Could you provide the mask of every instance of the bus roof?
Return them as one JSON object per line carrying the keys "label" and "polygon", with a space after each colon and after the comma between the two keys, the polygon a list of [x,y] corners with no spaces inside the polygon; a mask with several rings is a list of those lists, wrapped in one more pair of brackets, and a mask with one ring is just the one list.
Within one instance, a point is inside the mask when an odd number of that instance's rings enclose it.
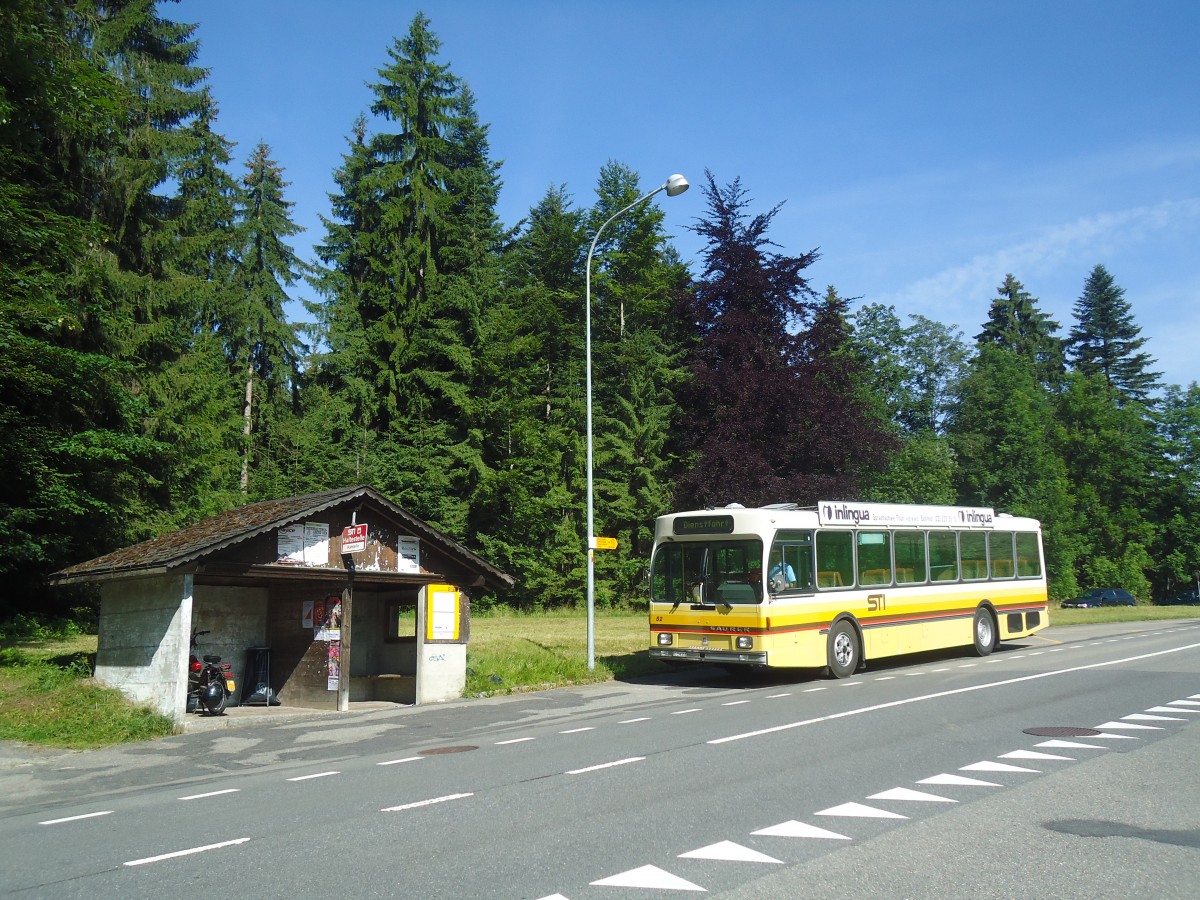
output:
{"label": "bus roof", "polygon": [[1040,523],[1035,519],[995,513],[992,508],[897,504],[866,503],[854,501],[820,501],[815,507],[801,508],[794,504],[775,504],[759,507],[745,507],[738,503],[718,508],[679,512],[662,516],[657,520],[656,531],[658,535],[694,536],[762,532],[769,529],[831,527],[901,530],[907,529],[1040,530]]}

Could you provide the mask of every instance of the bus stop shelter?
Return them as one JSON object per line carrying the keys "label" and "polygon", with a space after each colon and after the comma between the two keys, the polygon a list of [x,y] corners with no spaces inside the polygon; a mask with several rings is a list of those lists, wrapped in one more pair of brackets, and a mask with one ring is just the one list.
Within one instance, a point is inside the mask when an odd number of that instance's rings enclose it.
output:
{"label": "bus stop shelter", "polygon": [[367,486],[358,486],[246,505],[181,529],[64,569],[51,577],[55,584],[96,583],[101,597],[95,678],[179,721],[185,715],[191,635],[201,631],[196,654],[216,654],[232,664],[239,689],[232,701],[322,709],[348,709],[350,701],[375,700],[418,705],[462,696],[470,625],[470,593],[510,589],[515,579]]}

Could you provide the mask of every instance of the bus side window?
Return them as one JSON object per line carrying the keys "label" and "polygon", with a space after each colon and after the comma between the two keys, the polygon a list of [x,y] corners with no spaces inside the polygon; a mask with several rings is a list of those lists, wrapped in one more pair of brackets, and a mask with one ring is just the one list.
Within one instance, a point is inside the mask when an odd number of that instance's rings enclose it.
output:
{"label": "bus side window", "polygon": [[894,546],[897,582],[901,584],[913,584],[922,583],[927,580],[927,561],[925,533],[920,531],[897,531],[894,536]]}
{"label": "bus side window", "polygon": [[981,580],[988,578],[986,536],[983,532],[973,531],[965,531],[960,534],[961,572],[963,580]]}
{"label": "bus side window", "polygon": [[816,551],[818,578],[818,587],[824,588],[854,585],[854,572],[853,533],[846,531],[818,531],[816,535]]}
{"label": "bus side window", "polygon": [[1014,536],[1012,532],[993,532],[988,535],[988,549],[991,577],[998,579],[1010,579],[1014,577],[1015,570],[1014,561]]}
{"label": "bus side window", "polygon": [[933,582],[958,581],[958,566],[957,535],[953,532],[936,532],[930,531],[928,536],[929,540],[929,551],[930,571]]}
{"label": "bus side window", "polygon": [[886,585],[892,583],[892,574],[890,536],[889,532],[861,531],[857,533],[857,551],[858,583],[865,586]]}
{"label": "bus side window", "polygon": [[1017,564],[1017,577],[1036,577],[1041,575],[1040,555],[1038,548],[1038,535],[1034,533],[1016,533]]}

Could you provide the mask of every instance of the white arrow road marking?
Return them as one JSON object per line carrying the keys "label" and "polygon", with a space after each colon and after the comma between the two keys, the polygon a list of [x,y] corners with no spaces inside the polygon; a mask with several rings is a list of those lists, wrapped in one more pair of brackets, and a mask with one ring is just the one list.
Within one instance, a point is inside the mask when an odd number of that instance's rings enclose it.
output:
{"label": "white arrow road marking", "polygon": [[239,792],[240,789],[225,789],[199,794],[186,796],[178,798],[179,800],[184,801],[199,799]]}
{"label": "white arrow road marking", "polygon": [[1027,750],[1016,750],[1001,755],[1000,758],[1005,759],[1049,760],[1063,760],[1072,761],[1076,758],[1059,755]]}
{"label": "white arrow road marking", "polygon": [[723,861],[735,861],[779,864],[783,862],[779,860],[742,845],[726,840],[679,855],[680,858],[705,859]]}
{"label": "white arrow road marking", "polygon": [[1048,748],[1069,749],[1108,749],[1102,746],[1078,742],[1054,739],[1038,743],[1036,746]]}
{"label": "white arrow road marking", "polygon": [[1099,729],[1119,729],[1142,730],[1162,730],[1161,726],[1153,726],[1136,724],[1129,722],[1116,722],[1110,721],[1095,727]]}
{"label": "white arrow road marking", "polygon": [[752,832],[753,835],[805,838],[844,840],[853,840],[848,836],[842,835],[816,826],[794,820],[790,820],[779,824]]}
{"label": "white arrow road marking", "polygon": [[1142,713],[1123,716],[1121,720],[1138,721],[1187,721],[1185,717],[1175,716],[1149,715]]}
{"label": "white arrow road marking", "polygon": [[952,799],[929,793],[901,787],[871,795],[866,799],[877,800],[893,800],[923,802],[957,803],[957,800]]}
{"label": "white arrow road marking", "polygon": [[392,807],[381,809],[381,812],[401,811],[411,809],[428,806],[458,799],[467,798],[473,796],[473,793],[468,792],[449,795]]}
{"label": "white arrow road marking", "polygon": [[981,762],[960,767],[960,771],[978,771],[1001,772],[1019,772],[1038,773],[1041,771],[1007,764],[988,761]]}
{"label": "white arrow road marking", "polygon": [[573,770],[569,770],[564,774],[571,775],[582,774],[623,765],[645,760],[645,757],[633,757],[611,762]]}
{"label": "white arrow road marking", "polygon": [[903,815],[857,803],[851,802],[832,807],[815,813],[815,815],[864,818],[903,819],[909,818]]}
{"label": "white arrow road marking", "polygon": [[209,845],[182,850],[142,859],[125,862],[124,865],[130,867],[143,865],[170,859],[199,853],[244,843],[250,840],[249,836],[241,838]]}
{"label": "white arrow road marking", "polygon": [[49,825],[65,823],[112,814],[113,811],[108,810],[55,819],[39,822],[40,825]]}
{"label": "white arrow road marking", "polygon": [[981,780],[947,773],[943,773],[917,782],[915,783],[922,784],[948,786],[981,786],[1002,787],[1003,785],[996,783]]}
{"label": "white arrow road marking", "polygon": [[680,891],[707,892],[705,888],[701,887],[652,865],[647,865],[611,877],[591,882],[592,886],[607,886]]}

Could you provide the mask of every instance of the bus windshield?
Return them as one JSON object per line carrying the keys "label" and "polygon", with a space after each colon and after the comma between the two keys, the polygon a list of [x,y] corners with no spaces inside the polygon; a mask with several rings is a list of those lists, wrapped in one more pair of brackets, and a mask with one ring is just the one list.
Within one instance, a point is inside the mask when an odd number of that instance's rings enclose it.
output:
{"label": "bus windshield", "polygon": [[663,543],[657,549],[651,567],[651,600],[655,602],[677,605],[683,603],[710,605],[756,604],[761,601],[763,545],[760,539],[746,540],[722,540],[707,542]]}

